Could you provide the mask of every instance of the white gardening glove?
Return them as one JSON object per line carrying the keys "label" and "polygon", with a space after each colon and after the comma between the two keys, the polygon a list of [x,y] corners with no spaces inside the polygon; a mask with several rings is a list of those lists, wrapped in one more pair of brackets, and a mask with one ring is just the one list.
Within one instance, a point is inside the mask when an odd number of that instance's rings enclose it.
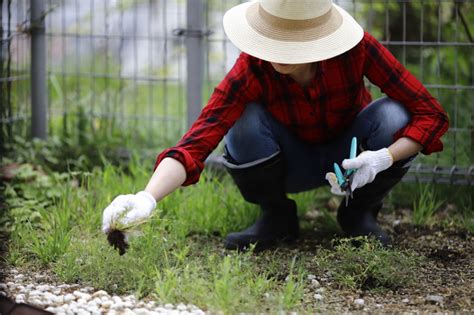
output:
{"label": "white gardening glove", "polygon": [[365,185],[372,182],[375,178],[378,173],[389,168],[393,163],[393,156],[387,148],[384,148],[377,151],[365,151],[360,154],[356,158],[350,159],[345,159],[342,163],[343,169],[357,169],[357,170],[353,177],[351,187],[352,191]]}
{"label": "white gardening glove", "polygon": [[[156,202],[154,198],[149,192],[141,191],[136,194],[120,195],[116,197],[108,207],[104,209],[102,221],[102,230],[105,234],[109,232],[114,222],[118,220],[119,224],[126,225],[133,224],[134,222],[148,218],[156,206]],[[122,215],[124,211],[128,211],[123,215]]]}

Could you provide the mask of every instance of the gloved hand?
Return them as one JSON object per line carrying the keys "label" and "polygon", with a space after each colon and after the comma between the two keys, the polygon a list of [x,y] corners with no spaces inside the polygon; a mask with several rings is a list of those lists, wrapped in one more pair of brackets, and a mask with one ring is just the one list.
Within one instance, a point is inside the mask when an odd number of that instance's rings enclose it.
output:
{"label": "gloved hand", "polygon": [[156,206],[156,202],[154,198],[149,192],[141,191],[136,194],[120,195],[115,198],[108,207],[105,208],[103,212],[102,225],[102,231],[107,234],[111,229],[111,225],[118,222],[122,225],[128,225],[140,220],[148,218]]}
{"label": "gloved hand", "polygon": [[343,169],[357,169],[357,170],[353,177],[351,187],[352,191],[365,185],[372,182],[377,174],[382,171],[389,168],[393,163],[393,156],[387,148],[384,148],[377,151],[365,151],[360,154],[354,159],[345,159],[342,163]]}

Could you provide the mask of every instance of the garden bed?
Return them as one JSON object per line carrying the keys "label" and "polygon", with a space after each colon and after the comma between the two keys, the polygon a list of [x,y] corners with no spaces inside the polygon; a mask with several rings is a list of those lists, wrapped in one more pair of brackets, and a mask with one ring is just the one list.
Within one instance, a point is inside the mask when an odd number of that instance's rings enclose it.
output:
{"label": "garden bed", "polygon": [[[168,304],[168,310],[197,311],[233,313],[240,312],[323,312],[365,311],[376,312],[415,311],[438,312],[473,311],[474,255],[474,241],[471,212],[446,200],[441,203],[434,202],[435,194],[422,197],[430,202],[422,203],[416,194],[426,194],[424,187],[411,186],[394,193],[381,215],[382,226],[393,236],[394,246],[388,250],[369,240],[348,240],[341,237],[335,218],[335,209],[339,200],[332,197],[326,188],[290,196],[297,201],[303,236],[295,243],[260,253],[236,253],[223,250],[223,238],[227,233],[248,226],[258,215],[258,209],[244,202],[229,178],[220,174],[206,173],[198,185],[177,191],[159,203],[156,216],[141,228],[141,236],[132,238],[129,250],[122,257],[110,246],[100,230],[102,209],[118,194],[139,191],[150,175],[145,163],[132,161],[125,170],[109,164],[88,172],[50,173],[37,165],[21,164],[7,185],[6,192],[9,214],[7,222],[11,237],[6,261],[9,272],[3,283],[14,282],[20,273],[23,289],[9,285],[1,286],[12,298],[20,295],[25,302],[36,303],[23,290],[38,290],[37,285],[61,285],[71,291],[92,290],[89,294],[102,290],[113,300],[113,296],[129,297],[140,308],[155,303],[148,311],[162,311]],[[399,193],[408,196],[409,189],[415,197],[411,207],[393,201]],[[27,283],[28,279],[36,279],[38,274],[43,275],[42,283]],[[417,210],[418,225],[412,224]],[[440,206],[433,210],[427,208],[430,204]],[[43,307],[59,307],[42,304]]]}

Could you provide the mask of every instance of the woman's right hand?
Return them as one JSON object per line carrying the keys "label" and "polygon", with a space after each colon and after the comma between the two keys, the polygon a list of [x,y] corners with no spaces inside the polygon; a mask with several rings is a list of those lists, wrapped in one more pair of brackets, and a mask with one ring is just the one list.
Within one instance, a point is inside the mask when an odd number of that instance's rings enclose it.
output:
{"label": "woman's right hand", "polygon": [[102,219],[102,231],[106,234],[110,232],[112,227],[118,224],[126,226],[149,217],[156,206],[155,198],[149,193],[145,191],[141,191],[136,194],[118,195],[111,203],[111,204],[104,209]]}

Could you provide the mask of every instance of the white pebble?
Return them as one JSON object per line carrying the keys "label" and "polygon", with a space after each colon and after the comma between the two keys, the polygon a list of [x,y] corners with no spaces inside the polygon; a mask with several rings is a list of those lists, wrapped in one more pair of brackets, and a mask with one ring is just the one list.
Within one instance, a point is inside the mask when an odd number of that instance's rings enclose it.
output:
{"label": "white pebble", "polygon": [[95,292],[91,295],[92,297],[93,298],[107,296],[108,296],[108,293],[107,292],[103,290],[100,290]]}
{"label": "white pebble", "polygon": [[83,298],[79,298],[77,301],[77,302],[79,305],[83,305],[87,303],[87,300]]}
{"label": "white pebble", "polygon": [[68,293],[70,294],[66,294],[63,298],[64,302],[67,303],[71,302],[75,300],[76,300],[76,299],[75,295]]}
{"label": "white pebble", "polygon": [[42,296],[42,292],[38,290],[33,290],[29,292],[29,297],[31,297]]}
{"label": "white pebble", "polygon": [[320,294],[317,293],[313,295],[313,297],[314,299],[319,301],[323,299],[323,296]]}
{"label": "white pebble", "polygon": [[3,283],[0,283],[0,290],[6,290],[7,288],[7,284]]}
{"label": "white pebble", "polygon": [[358,298],[360,299],[355,299],[354,302],[355,305],[359,306],[363,306],[365,303],[364,299],[362,299]]}
{"label": "white pebble", "polygon": [[103,301],[101,304],[102,308],[106,308],[107,309],[111,307],[114,303],[111,301]]}
{"label": "white pebble", "polygon": [[43,291],[44,292],[50,290],[51,287],[48,285],[40,285],[35,288],[39,291]]}
{"label": "white pebble", "polygon": [[15,286],[17,285],[13,282],[7,282],[6,285],[11,288],[17,287]]}
{"label": "white pebble", "polygon": [[185,311],[187,310],[187,306],[181,303],[177,305],[176,309],[180,311]]}
{"label": "white pebble", "polygon": [[16,280],[20,280],[24,278],[24,275],[22,274],[18,274],[14,276],[15,281]]}
{"label": "white pebble", "polygon": [[405,298],[400,302],[405,303],[409,303],[409,299],[407,298]]}
{"label": "white pebble", "polygon": [[23,294],[18,294],[15,299],[16,303],[24,303],[25,301],[25,295]]}
{"label": "white pebble", "polygon": [[317,293],[321,293],[325,292],[325,288],[321,287],[322,288],[318,288],[315,292]]}
{"label": "white pebble", "polygon": [[115,303],[109,308],[116,310],[120,310],[124,308],[124,303],[122,302],[117,302],[119,303]]}
{"label": "white pebble", "polygon": [[315,279],[312,279],[311,282],[312,286],[315,287],[319,287],[320,285],[319,281]]}
{"label": "white pebble", "polygon": [[165,303],[164,308],[169,310],[174,309],[174,305],[172,304],[168,304],[170,303],[166,304]]}
{"label": "white pebble", "polygon": [[113,296],[112,299],[114,303],[121,303],[122,301],[122,299],[118,296]]}
{"label": "white pebble", "polygon": [[316,279],[316,276],[311,274],[310,273],[307,277],[308,280],[312,280]]}

